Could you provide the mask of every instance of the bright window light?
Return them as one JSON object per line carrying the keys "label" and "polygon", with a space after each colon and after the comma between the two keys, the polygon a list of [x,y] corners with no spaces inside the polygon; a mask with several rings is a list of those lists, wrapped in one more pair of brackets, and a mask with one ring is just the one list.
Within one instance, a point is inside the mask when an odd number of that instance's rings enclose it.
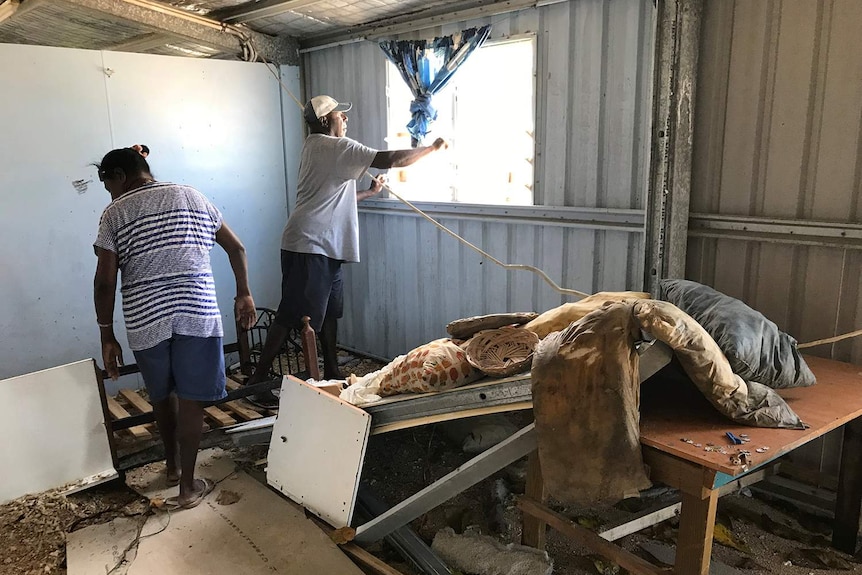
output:
{"label": "bright window light", "polygon": [[[534,117],[534,40],[526,39],[489,44],[478,49],[456,73],[447,87],[432,99],[439,114],[423,144],[429,144],[441,136],[449,142],[449,149],[441,153],[435,153],[408,168],[390,170],[390,185],[398,194],[415,201],[454,202],[482,204],[533,205]],[[411,118],[409,110],[413,96],[394,65],[387,63],[388,93],[388,149],[410,148],[410,136],[405,127]]]}

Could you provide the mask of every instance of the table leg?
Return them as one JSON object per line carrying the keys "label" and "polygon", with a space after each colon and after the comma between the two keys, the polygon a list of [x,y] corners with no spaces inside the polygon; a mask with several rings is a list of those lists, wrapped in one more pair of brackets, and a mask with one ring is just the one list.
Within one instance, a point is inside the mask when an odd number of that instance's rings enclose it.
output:
{"label": "table leg", "polygon": [[709,571],[716,511],[719,494],[719,490],[709,490],[706,498],[702,498],[700,494],[694,495],[682,492],[682,505],[674,571],[676,575],[708,575]]}
{"label": "table leg", "polygon": [[839,550],[849,554],[854,554],[856,550],[860,516],[860,506],[862,506],[862,418],[858,418],[844,425],[842,450],[840,463],[839,480],[835,511],[835,520],[832,539],[832,546]]}
{"label": "table leg", "polygon": [[[548,492],[544,483],[537,451],[533,451],[529,456],[525,490],[525,495],[543,504],[548,501]],[[539,549],[544,549],[546,541],[546,530],[547,524],[539,518],[524,514],[522,524],[522,544]]]}

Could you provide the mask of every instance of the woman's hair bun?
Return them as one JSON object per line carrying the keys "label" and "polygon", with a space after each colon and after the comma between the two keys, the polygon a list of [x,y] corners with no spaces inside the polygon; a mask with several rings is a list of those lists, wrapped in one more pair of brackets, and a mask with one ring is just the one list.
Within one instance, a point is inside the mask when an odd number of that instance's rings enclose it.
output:
{"label": "woman's hair bun", "polygon": [[137,152],[145,158],[149,155],[150,151],[149,146],[142,144],[135,144],[129,148]]}

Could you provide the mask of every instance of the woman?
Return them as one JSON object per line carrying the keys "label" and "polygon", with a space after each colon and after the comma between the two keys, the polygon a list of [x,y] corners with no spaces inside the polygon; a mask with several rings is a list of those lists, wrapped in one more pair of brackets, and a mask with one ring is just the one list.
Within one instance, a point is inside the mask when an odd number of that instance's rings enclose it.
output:
{"label": "woman", "polygon": [[147,388],[165,450],[168,485],[179,484],[179,496],[172,502],[185,509],[198,505],[213,486],[212,481],[193,477],[201,437],[204,406],[226,396],[221,316],[216,299],[209,252],[215,242],[227,252],[236,281],[235,316],[245,330],[249,328],[255,320],[255,308],[248,284],[246,255],[242,243],[223,220],[220,212],[201,193],[189,186],[155,181],[144,155],[150,153],[146,145],[109,151],[98,166],[98,176],[113,199],[102,214],[94,247],[98,260],[94,283],[94,297],[105,368],[111,379],[117,379],[123,356],[113,330],[113,313],[118,269],[122,272],[122,302],[128,340]]}

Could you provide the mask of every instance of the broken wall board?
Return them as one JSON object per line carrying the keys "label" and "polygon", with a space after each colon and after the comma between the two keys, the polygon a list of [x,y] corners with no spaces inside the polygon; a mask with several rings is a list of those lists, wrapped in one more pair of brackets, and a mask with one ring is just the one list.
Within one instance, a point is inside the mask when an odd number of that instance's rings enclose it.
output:
{"label": "broken wall board", "polygon": [[279,415],[274,423],[268,456],[267,481],[274,487],[335,527],[345,526],[350,524],[356,499],[360,474],[370,431],[371,416],[364,411],[330,394],[291,376],[285,376],[281,389]]}
{"label": "broken wall board", "polygon": [[6,471],[0,486],[0,504],[30,493],[37,493],[55,488],[72,489],[81,484],[93,484],[117,477],[107,431],[95,360],[89,359],[0,381],[0,419],[3,423],[4,436],[11,439],[0,444],[0,467]]}
{"label": "broken wall board", "polygon": [[321,574],[362,575],[360,571],[312,521],[306,518],[301,510],[243,472],[236,472],[220,482],[212,493],[196,508],[151,516],[141,531],[142,537],[135,557],[128,569],[128,575],[206,573],[210,575],[261,575],[276,572],[291,575]]}

